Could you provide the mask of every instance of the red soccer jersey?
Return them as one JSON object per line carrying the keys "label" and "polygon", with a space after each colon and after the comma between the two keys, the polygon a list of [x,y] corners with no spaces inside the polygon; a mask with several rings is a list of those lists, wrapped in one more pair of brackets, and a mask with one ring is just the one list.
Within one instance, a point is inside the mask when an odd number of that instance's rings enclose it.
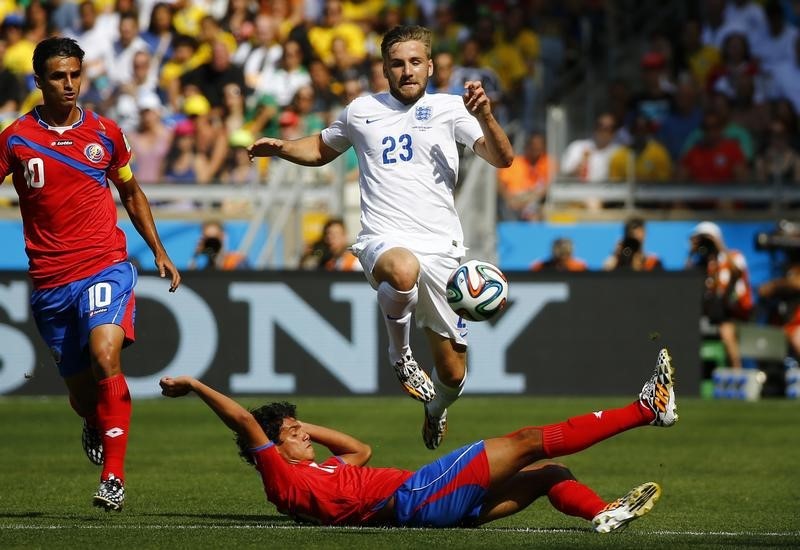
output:
{"label": "red soccer jersey", "polygon": [[337,457],[331,457],[321,464],[308,461],[290,463],[280,456],[274,444],[270,443],[254,452],[257,469],[261,475],[267,497],[280,511],[296,519],[311,521],[326,525],[360,525],[367,521],[381,508],[383,503],[411,476],[412,472],[394,468],[380,468],[350,465],[343,462]]}
{"label": "red soccer jersey", "polygon": [[129,162],[131,155],[130,148],[120,129],[113,121],[89,111],[82,111],[80,120],[71,126],[64,128],[49,127],[39,116],[36,108],[18,119],[0,135],[0,181],[9,173],[13,173],[13,183],[19,196],[30,275],[35,288],[50,288],[85,278],[127,258],[126,237],[117,226],[116,206],[110,191],[108,177]]}

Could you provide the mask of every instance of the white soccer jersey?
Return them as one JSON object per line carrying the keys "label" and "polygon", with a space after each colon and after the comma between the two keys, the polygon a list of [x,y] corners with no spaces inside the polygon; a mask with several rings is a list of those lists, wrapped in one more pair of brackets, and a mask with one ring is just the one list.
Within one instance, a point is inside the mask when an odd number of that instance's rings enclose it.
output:
{"label": "white soccer jersey", "polygon": [[322,132],[322,140],[335,150],[343,152],[352,145],[356,150],[360,172],[361,226],[359,241],[375,237],[396,237],[410,249],[422,252],[439,252],[463,247],[463,233],[454,202],[454,194],[459,164],[457,141],[471,148],[483,134],[477,120],[467,111],[460,96],[444,94],[426,94],[412,105],[404,105],[388,93],[356,98],[342,111],[338,119]]}

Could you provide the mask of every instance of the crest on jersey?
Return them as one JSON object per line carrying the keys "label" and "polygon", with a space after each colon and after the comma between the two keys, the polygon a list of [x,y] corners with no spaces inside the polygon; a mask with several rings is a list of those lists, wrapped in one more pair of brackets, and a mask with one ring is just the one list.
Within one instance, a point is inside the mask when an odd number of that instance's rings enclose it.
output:
{"label": "crest on jersey", "polygon": [[415,110],[415,116],[416,120],[421,121],[426,121],[430,119],[432,115],[432,106],[417,106]]}
{"label": "crest on jersey", "polygon": [[93,163],[97,163],[102,160],[104,155],[104,151],[100,144],[94,143],[90,143],[84,148],[84,153],[88,160]]}

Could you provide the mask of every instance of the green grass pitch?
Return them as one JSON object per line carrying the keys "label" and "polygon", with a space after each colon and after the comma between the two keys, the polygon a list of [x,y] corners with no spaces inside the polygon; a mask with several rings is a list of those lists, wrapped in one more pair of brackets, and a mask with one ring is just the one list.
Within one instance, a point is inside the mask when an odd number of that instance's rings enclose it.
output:
{"label": "green grass pitch", "polygon": [[[281,515],[265,500],[257,473],[238,458],[230,433],[196,397],[136,401],[127,461],[127,500],[123,513],[106,513],[91,506],[91,497],[98,484],[98,470],[84,457],[80,444],[81,425],[64,398],[0,398],[0,548],[348,548],[632,548],[799,548],[800,540],[800,402],[773,399],[752,403],[682,398],[678,395],[680,422],[671,429],[648,427],[628,432],[574,456],[561,458],[577,477],[611,500],[643,481],[654,480],[662,485],[663,496],[652,512],[621,533],[596,535],[586,521],[561,515],[551,509],[546,499],[540,499],[524,512],[475,530],[370,529],[330,528],[297,525]],[[420,440],[421,406],[407,398],[296,398],[301,418],[337,427],[373,444],[373,465],[394,465],[412,469],[464,443],[485,437],[507,433],[525,425],[544,424],[594,410],[626,405],[630,397],[564,398],[477,397],[467,395],[451,409],[449,435],[438,452],[427,451]],[[267,399],[251,397],[240,400],[249,407]]]}

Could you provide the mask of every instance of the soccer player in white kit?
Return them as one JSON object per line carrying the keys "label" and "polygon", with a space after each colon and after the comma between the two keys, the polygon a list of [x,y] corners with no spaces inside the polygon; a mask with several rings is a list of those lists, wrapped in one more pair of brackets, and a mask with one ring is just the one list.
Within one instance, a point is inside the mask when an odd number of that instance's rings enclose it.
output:
{"label": "soccer player in white kit", "polygon": [[[459,165],[457,142],[464,144],[495,167],[510,167],[514,151],[505,133],[492,114],[491,105],[479,81],[466,82],[463,97],[445,94],[426,94],[426,85],[433,72],[430,30],[417,26],[398,26],[384,36],[381,47],[384,69],[391,91],[354,99],[331,125],[318,134],[295,140],[261,138],[248,148],[251,158],[276,156],[306,166],[323,166],[353,146],[358,156],[362,230],[352,248],[364,268],[365,275],[375,289],[389,335],[389,358],[406,393],[424,403],[423,441],[430,450],[438,447],[446,431],[448,407],[461,395],[466,377],[466,324],[448,306],[444,284],[465,254],[462,229],[453,200]],[[435,365],[430,377],[416,362],[410,349],[410,324],[412,312],[427,335]]]}

